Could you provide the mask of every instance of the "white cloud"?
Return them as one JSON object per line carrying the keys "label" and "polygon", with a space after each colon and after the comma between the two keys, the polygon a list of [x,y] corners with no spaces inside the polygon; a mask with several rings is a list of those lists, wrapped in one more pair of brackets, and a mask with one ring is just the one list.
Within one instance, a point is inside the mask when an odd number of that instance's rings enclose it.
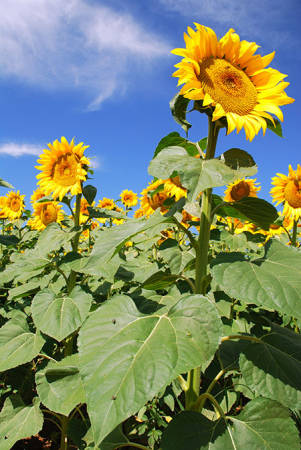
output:
{"label": "white cloud", "polygon": [[127,87],[131,72],[139,73],[143,69],[152,67],[150,62],[157,58],[166,57],[170,49],[170,45],[138,24],[129,14],[117,13],[108,7],[85,0],[0,0],[0,75],[13,77],[34,84],[38,84],[48,88],[79,88],[92,94],[91,110],[97,108],[99,104],[114,93],[122,91]]}
{"label": "white cloud", "polygon": [[238,31],[244,39],[256,39],[260,43],[266,42],[272,48],[282,46],[287,48],[287,45],[293,45],[296,40],[296,35],[292,40],[292,33],[288,28],[289,19],[296,5],[294,0],[286,0],[286,2],[278,2],[276,6],[275,0],[175,0],[159,0],[162,6],[171,11],[179,13],[183,16],[191,18],[191,25],[196,22],[207,25],[210,20],[222,26],[220,36],[226,32],[226,27],[231,27]]}
{"label": "white cloud", "polygon": [[34,145],[30,144],[19,144],[11,142],[7,143],[4,143],[0,144],[0,154],[7,155],[14,157],[17,157],[25,155],[33,155],[37,156],[38,155],[42,152],[43,146]]}

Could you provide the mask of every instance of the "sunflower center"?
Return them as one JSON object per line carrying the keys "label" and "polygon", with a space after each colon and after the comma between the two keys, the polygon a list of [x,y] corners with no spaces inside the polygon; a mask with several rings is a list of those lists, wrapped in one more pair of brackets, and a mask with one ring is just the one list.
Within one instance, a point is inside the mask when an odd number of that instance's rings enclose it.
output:
{"label": "sunflower center", "polygon": [[57,219],[57,209],[54,205],[50,204],[46,204],[45,206],[44,204],[41,213],[41,219],[42,223],[46,226],[51,223],[56,221]]}
{"label": "sunflower center", "polygon": [[252,111],[257,102],[257,92],[255,87],[244,71],[236,67],[224,59],[210,58],[200,63],[200,71],[199,78],[202,84],[202,87],[205,93],[208,93],[215,102],[220,103],[226,113],[231,112],[241,115],[246,115]]}
{"label": "sunflower center", "polygon": [[14,211],[14,212],[18,212],[20,208],[21,202],[20,203],[20,199],[17,198],[13,198],[10,203],[10,209]]}
{"label": "sunflower center", "polygon": [[77,180],[77,174],[78,162],[74,154],[66,154],[59,157],[55,163],[53,167],[52,174],[53,181],[59,185],[64,186],[70,186],[76,184]]}
{"label": "sunflower center", "polygon": [[154,210],[160,207],[162,207],[164,202],[167,198],[167,194],[164,192],[159,192],[149,197],[149,203],[152,209]]}
{"label": "sunflower center", "polygon": [[296,208],[301,208],[301,179],[300,181],[296,180],[292,180],[287,183],[287,184],[284,190],[284,197],[285,199],[291,207]]}
{"label": "sunflower center", "polygon": [[238,201],[245,197],[248,197],[250,192],[250,188],[248,183],[244,181],[240,181],[239,183],[232,187],[230,195],[234,201]]}

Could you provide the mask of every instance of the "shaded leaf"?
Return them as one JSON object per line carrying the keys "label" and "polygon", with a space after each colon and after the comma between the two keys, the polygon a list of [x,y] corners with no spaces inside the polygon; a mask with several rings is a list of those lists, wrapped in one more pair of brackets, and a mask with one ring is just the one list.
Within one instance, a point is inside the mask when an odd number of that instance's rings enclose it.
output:
{"label": "shaded leaf", "polygon": [[212,274],[215,280],[218,284],[225,292],[229,296],[241,300],[242,302],[254,304],[264,308],[269,308],[291,316],[301,318],[301,254],[294,249],[282,244],[276,240],[270,240],[266,245],[266,252],[264,258],[260,258],[250,261],[246,260],[245,255],[240,253],[234,253],[222,254],[212,261]]}
{"label": "shaded leaf", "polygon": [[91,185],[85,185],[82,192],[84,197],[90,205],[92,204],[96,196],[97,192],[97,188]]}
{"label": "shaded leaf", "polygon": [[71,411],[80,403],[85,403],[85,396],[81,379],[79,374],[78,363],[78,354],[73,354],[58,362],[50,361],[45,368],[37,372],[35,377],[38,394],[43,404],[52,411],[68,416]]}
{"label": "shaded leaf", "polygon": [[43,423],[43,415],[39,408],[40,403],[36,397],[34,400],[34,404],[31,406],[25,406],[20,396],[16,395],[12,395],[5,400],[0,416],[0,450],[10,450],[18,440],[29,437],[38,433],[42,429]]}
{"label": "shaded leaf", "polygon": [[61,294],[56,296],[53,291],[49,289],[45,289],[39,292],[33,299],[31,308],[33,320],[36,326],[44,333],[60,341],[67,337],[81,325],[87,316],[91,307],[92,296],[84,291],[80,286],[76,286],[69,295],[65,295]]}
{"label": "shaded leaf", "polygon": [[186,119],[187,108],[190,101],[190,100],[177,93],[172,99],[170,102],[170,108],[174,119],[177,123],[181,125],[181,126],[187,134],[189,129],[191,125]]}
{"label": "shaded leaf", "polygon": [[283,137],[282,128],[281,122],[278,119],[274,119],[275,126],[272,121],[268,119],[264,119],[266,120],[268,129],[269,129],[273,132],[280,137]]}
{"label": "shaded leaf", "polygon": [[185,148],[185,149],[189,155],[194,156],[198,155],[199,153],[195,143],[193,143],[182,137],[180,135],[178,132],[172,132],[160,140],[160,141],[154,152],[154,157],[156,157],[160,152],[162,150],[167,147],[174,146],[179,146]]}

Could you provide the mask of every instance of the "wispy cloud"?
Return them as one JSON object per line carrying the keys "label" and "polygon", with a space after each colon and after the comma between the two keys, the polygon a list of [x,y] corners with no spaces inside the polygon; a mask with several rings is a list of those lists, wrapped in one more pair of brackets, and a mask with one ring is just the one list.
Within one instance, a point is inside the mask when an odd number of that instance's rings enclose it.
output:
{"label": "wispy cloud", "polygon": [[12,142],[8,142],[10,143],[4,143],[0,144],[0,155],[8,155],[14,157],[19,157],[25,155],[34,155],[36,156],[40,154],[43,148],[43,146],[34,145],[30,144],[20,144]]}
{"label": "wispy cloud", "polygon": [[141,25],[137,23],[131,15],[117,12],[108,7],[85,0],[10,0],[0,0],[0,75],[5,76],[14,76],[20,80],[50,88],[78,88],[88,92],[92,99],[90,108],[95,109],[103,101],[117,91],[120,92],[126,89],[134,65],[138,74],[145,67],[151,69],[151,62],[168,54],[170,47],[165,40],[148,31]]}
{"label": "wispy cloud", "polygon": [[192,22],[195,21],[207,25],[208,21],[228,27],[233,27],[242,34],[244,38],[258,39],[259,41],[268,43],[271,47],[293,45],[296,40],[296,35],[292,40],[293,32],[288,27],[288,23],[291,23],[296,17],[294,11],[300,8],[300,0],[288,0],[278,3],[273,0],[232,0],[160,0],[161,5],[167,10],[179,13],[183,16],[191,18]]}

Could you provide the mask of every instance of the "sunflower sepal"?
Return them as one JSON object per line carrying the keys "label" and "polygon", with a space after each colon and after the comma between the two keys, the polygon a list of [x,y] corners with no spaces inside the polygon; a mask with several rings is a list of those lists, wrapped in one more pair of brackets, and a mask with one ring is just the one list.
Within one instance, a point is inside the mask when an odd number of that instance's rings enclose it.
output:
{"label": "sunflower sepal", "polygon": [[267,128],[270,130],[278,136],[282,138],[283,138],[282,126],[280,121],[277,119],[273,119],[273,121],[269,119],[265,119],[267,124]]}
{"label": "sunflower sepal", "polygon": [[189,128],[190,129],[192,125],[186,119],[187,109],[189,102],[190,104],[190,99],[185,98],[184,96],[179,93],[177,93],[171,100],[169,104],[170,106],[171,112],[174,119],[184,130],[187,136]]}

